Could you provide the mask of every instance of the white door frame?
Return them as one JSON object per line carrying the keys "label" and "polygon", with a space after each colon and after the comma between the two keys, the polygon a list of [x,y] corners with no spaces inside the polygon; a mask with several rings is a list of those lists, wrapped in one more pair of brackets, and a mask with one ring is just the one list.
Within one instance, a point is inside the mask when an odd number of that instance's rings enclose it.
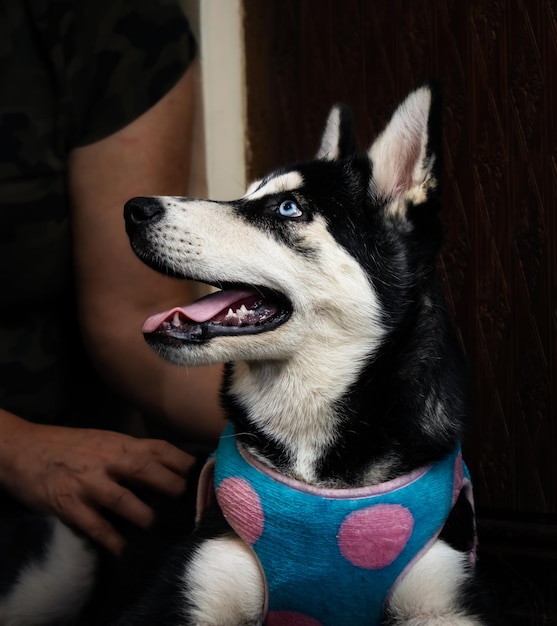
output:
{"label": "white door frame", "polygon": [[[198,91],[198,120],[202,118],[202,134],[198,128],[194,140],[194,162],[197,155],[204,155],[204,171],[206,197],[224,201],[242,196],[246,188],[245,107],[245,85],[243,31],[243,0],[182,0],[199,45],[201,87]],[[200,188],[203,172],[196,173],[199,162],[192,167],[193,187]]]}

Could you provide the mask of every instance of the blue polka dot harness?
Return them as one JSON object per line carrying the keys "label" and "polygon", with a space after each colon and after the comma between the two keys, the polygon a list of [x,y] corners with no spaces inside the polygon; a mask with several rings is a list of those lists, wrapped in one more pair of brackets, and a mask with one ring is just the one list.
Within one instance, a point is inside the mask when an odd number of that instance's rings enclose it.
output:
{"label": "blue polka dot harness", "polygon": [[393,587],[409,568],[436,540],[460,492],[465,487],[471,500],[471,488],[468,470],[462,460],[460,445],[440,461],[383,484],[353,489],[329,489],[317,488],[285,477],[261,463],[240,446],[234,436],[233,426],[229,426],[221,438],[217,451],[205,469],[214,475],[214,493],[226,519],[241,538],[253,548],[265,575],[267,590],[267,624],[306,626],[351,626],[380,624],[385,603]]}

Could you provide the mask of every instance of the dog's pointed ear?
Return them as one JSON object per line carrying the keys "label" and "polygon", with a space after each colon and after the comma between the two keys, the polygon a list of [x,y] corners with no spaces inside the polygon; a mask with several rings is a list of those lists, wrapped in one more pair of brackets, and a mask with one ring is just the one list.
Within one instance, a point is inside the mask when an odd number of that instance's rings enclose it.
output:
{"label": "dog's pointed ear", "polygon": [[324,131],[322,135],[319,149],[316,156],[317,159],[332,160],[342,159],[355,153],[356,147],[355,131],[352,112],[350,108],[342,104],[336,104],[332,108],[329,114]]}
{"label": "dog's pointed ear", "polygon": [[393,213],[405,212],[408,200],[416,205],[424,202],[438,189],[440,169],[440,144],[441,110],[439,89],[435,83],[430,82],[413,91],[398,107],[386,127],[374,142],[368,152],[372,165],[372,193],[377,197],[387,201],[388,210]]}

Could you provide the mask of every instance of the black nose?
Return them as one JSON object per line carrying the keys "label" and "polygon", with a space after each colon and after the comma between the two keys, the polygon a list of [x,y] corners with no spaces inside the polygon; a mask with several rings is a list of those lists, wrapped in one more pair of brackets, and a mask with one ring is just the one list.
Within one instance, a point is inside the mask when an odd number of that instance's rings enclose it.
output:
{"label": "black nose", "polygon": [[158,199],[151,197],[135,197],[126,202],[124,209],[124,217],[126,224],[126,230],[128,231],[137,229],[153,223],[161,219],[165,211],[164,207]]}

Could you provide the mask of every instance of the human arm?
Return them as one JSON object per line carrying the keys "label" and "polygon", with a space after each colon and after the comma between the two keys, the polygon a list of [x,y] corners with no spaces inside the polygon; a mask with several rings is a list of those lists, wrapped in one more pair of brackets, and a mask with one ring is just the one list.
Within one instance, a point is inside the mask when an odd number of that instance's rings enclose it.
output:
{"label": "human arm", "polygon": [[[40,174],[39,183],[52,179],[55,193],[48,192],[35,207],[29,196],[30,209],[40,215],[47,206],[45,218],[36,225],[61,233],[33,255],[26,238],[16,239],[30,264],[29,280],[44,284],[46,309],[57,313],[60,324],[46,324],[42,333],[41,307],[32,308],[23,341],[31,346],[22,370],[7,361],[6,393],[20,394],[26,401],[2,404],[17,414],[0,409],[0,497],[5,490],[35,510],[54,515],[82,530],[116,553],[121,550],[123,539],[103,515],[105,508],[140,526],[148,525],[154,513],[123,486],[135,484],[173,495],[183,491],[192,457],[169,444],[101,430],[84,430],[32,423],[17,416],[49,422],[86,423],[104,400],[78,393],[83,381],[71,379],[73,351],[69,350],[74,319],[68,305],[66,219],[62,180],[65,164],[65,147],[77,141],[90,144],[71,153],[67,173],[74,201],[73,212],[75,260],[84,335],[92,356],[105,378],[145,413],[173,420],[194,438],[214,440],[219,431],[217,390],[221,369],[215,366],[209,375],[171,367],[148,349],[140,333],[143,318],[176,295],[182,303],[190,294],[184,284],[157,276],[133,257],[124,231],[123,206],[128,197],[157,189],[162,193],[184,192],[188,174],[190,73],[159,102],[162,113],[149,122],[155,108],[112,137],[91,143],[145,109],[168,88],[168,83],[192,56],[183,46],[184,28],[166,28],[172,16],[156,4],[133,2],[133,20],[119,4],[121,3],[74,3],[79,19],[64,18],[60,41],[49,58],[48,47],[38,46],[47,71],[45,83],[54,86],[55,95],[47,91],[36,110],[39,130],[49,129],[51,109],[60,89],[66,87],[52,132],[40,136],[57,148],[42,155],[42,144],[17,138],[29,153],[30,163],[23,175],[36,170]],[[143,118],[148,129],[159,124],[164,138],[175,132],[174,152],[153,156],[167,145],[156,136],[146,139]],[[28,393],[35,379],[47,388],[52,381],[52,403],[42,402],[42,393]],[[143,45],[136,45],[143,24],[153,25],[153,38]],[[48,24],[46,44],[56,44],[54,24]],[[138,155],[136,136],[149,147],[148,153]],[[52,271],[33,274],[33,264],[46,265]],[[175,34],[174,52],[167,47],[167,35]],[[164,119],[178,109],[180,120],[173,121]],[[75,378],[84,370],[81,361],[75,363]],[[22,342],[17,334],[13,342],[14,355]],[[27,381],[21,393],[17,387],[18,377]],[[104,18],[96,26],[93,17],[90,10]],[[98,38],[99,47],[91,46],[91,34]],[[84,418],[80,409],[95,406]],[[138,280],[145,292],[133,290]],[[91,25],[89,33],[82,31],[82,25]],[[164,163],[175,165],[168,174]],[[25,94],[24,88],[7,91]],[[56,307],[48,307],[49,300],[58,302]],[[115,60],[113,73],[107,60]],[[91,62],[99,52],[99,64]],[[9,314],[17,315],[17,305]]]}
{"label": "human arm", "polygon": [[[146,345],[140,329],[149,314],[192,299],[192,285],[163,277],[142,264],[132,253],[124,228],[123,205],[132,196],[146,194],[185,194],[190,154],[192,70],[188,71],[181,81],[153,108],[124,129],[107,138],[72,152],[69,167],[77,287],[82,331],[89,352],[105,379],[147,414],[164,419],[196,441],[214,442],[224,424],[218,401],[221,367],[181,369],[164,361]],[[138,485],[175,497],[184,491],[193,458],[165,441],[137,438],[115,432],[33,424],[5,411],[0,411],[0,484],[34,510],[53,515],[72,526],[77,527],[112,552],[120,554],[126,541],[103,513],[104,508],[141,527],[148,527],[153,518],[153,510],[127,487]]]}
{"label": "human arm", "polygon": [[123,205],[130,197],[141,195],[186,195],[190,162],[193,107],[194,65],[190,67],[176,86],[151,109],[123,129],[100,141],[74,150],[70,158],[69,180],[73,209],[72,216],[78,301],[83,334],[90,353],[107,380],[125,393],[144,411],[168,422],[197,440],[214,441],[225,425],[218,400],[218,390],[221,378],[221,367],[180,368],[165,361],[148,347],[141,333],[142,324],[150,314],[190,301],[194,293],[191,284],[162,276],[139,261],[132,251],[124,228]]}

